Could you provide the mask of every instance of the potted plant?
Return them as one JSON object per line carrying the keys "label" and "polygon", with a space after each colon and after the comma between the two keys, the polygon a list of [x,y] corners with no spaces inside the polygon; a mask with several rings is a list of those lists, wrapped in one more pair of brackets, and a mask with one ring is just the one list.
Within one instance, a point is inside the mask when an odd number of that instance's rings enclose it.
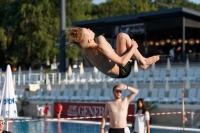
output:
{"label": "potted plant", "polygon": [[17,65],[19,61],[19,58],[15,56],[11,56],[9,60],[9,61],[6,62],[6,63],[11,65],[12,67],[11,66],[12,70],[13,71],[15,71],[13,72],[17,71]]}
{"label": "potted plant", "polygon": [[52,73],[53,71],[49,69],[45,69],[41,71],[44,73],[45,73],[45,80],[44,81],[46,84],[50,82],[47,80],[49,80],[48,76],[49,78],[49,73]]}
{"label": "potted plant", "polygon": [[[144,103],[146,104],[146,108],[148,112],[149,111],[150,114],[151,110],[155,109],[156,107],[157,109],[157,105],[149,102]],[[152,119],[150,115],[150,125],[152,123]]]}
{"label": "potted plant", "polygon": [[19,112],[19,116],[24,116],[24,112],[23,108],[28,105],[29,105],[29,101],[25,98],[18,98],[18,100],[21,106],[21,110]]}

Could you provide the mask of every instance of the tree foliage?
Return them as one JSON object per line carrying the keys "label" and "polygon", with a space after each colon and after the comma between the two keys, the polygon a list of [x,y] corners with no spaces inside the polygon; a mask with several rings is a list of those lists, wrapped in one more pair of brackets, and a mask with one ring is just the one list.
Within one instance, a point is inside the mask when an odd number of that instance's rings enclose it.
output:
{"label": "tree foliage", "polygon": [[20,59],[23,59],[21,63],[26,64],[32,62],[38,62],[45,59],[49,58],[55,54],[57,54],[56,50],[52,47],[58,40],[59,27],[59,23],[58,14],[55,13],[52,9],[56,8],[54,4],[50,0],[46,0],[38,1],[32,0],[26,1],[28,0],[23,0],[19,1],[17,0],[13,2],[8,6],[8,11],[6,12],[5,19],[7,20],[5,23],[5,29],[10,39],[10,44],[8,44],[8,50],[12,51],[11,55],[19,56]]}

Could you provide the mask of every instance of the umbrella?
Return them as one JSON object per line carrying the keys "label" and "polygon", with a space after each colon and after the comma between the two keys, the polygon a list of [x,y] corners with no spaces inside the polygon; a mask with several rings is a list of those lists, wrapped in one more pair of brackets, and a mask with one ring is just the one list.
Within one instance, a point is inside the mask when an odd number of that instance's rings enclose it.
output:
{"label": "umbrella", "polygon": [[29,67],[29,74],[32,73],[32,69],[33,68]]}
{"label": "umbrella", "polygon": [[63,80],[61,84],[61,91],[62,91],[66,88],[65,84],[65,80]]}
{"label": "umbrella", "polygon": [[[12,118],[16,118],[17,116],[17,111],[15,99],[14,86],[13,80],[12,78],[12,74],[11,70],[10,65],[7,65],[6,71],[5,80],[3,87],[2,95],[1,100],[2,101],[0,105],[1,116],[5,118],[6,119]],[[7,124],[7,131],[8,129],[8,122]]]}
{"label": "umbrella", "polygon": [[94,66],[94,71],[93,69],[94,74],[97,74],[98,73],[98,69]]}
{"label": "umbrella", "polygon": [[189,59],[187,57],[186,64],[186,72],[188,72],[190,68],[189,61]]}
{"label": "umbrella", "polygon": [[137,60],[135,60],[134,63],[134,73],[138,73],[138,67]]}
{"label": "umbrella", "polygon": [[169,86],[168,77],[166,77],[165,87],[165,91],[168,92],[169,92]]}
{"label": "umbrella", "polygon": [[43,70],[43,66],[41,66],[40,69],[41,72]]}
{"label": "umbrella", "polygon": [[88,90],[88,81],[87,79],[83,87],[83,90]]}
{"label": "umbrella", "polygon": [[51,85],[52,84],[48,83],[46,89],[49,91],[51,91]]}
{"label": "umbrella", "polygon": [[76,81],[75,83],[74,90],[78,90],[79,88],[79,83]]}
{"label": "umbrella", "polygon": [[83,75],[84,74],[84,70],[83,63],[81,61],[80,68],[80,75]]}
{"label": "umbrella", "polygon": [[185,89],[190,89],[191,87],[190,80],[188,76],[187,77],[185,85]]}
{"label": "umbrella", "polygon": [[171,65],[170,60],[171,59],[167,58],[167,70],[170,71],[171,69]]}
{"label": "umbrella", "polygon": [[153,78],[150,78],[149,88],[149,92],[151,92],[153,88],[154,83],[153,82]]}
{"label": "umbrella", "polygon": [[151,71],[153,75],[155,68],[155,63],[153,63],[151,67]]}
{"label": "umbrella", "polygon": [[103,83],[102,89],[107,89],[108,88],[107,81],[105,79]]}
{"label": "umbrella", "polygon": [[72,69],[70,65],[69,64],[68,71],[68,76],[72,76]]}
{"label": "umbrella", "polygon": [[138,88],[137,85],[137,78],[134,78],[133,86],[134,88]]}
{"label": "umbrella", "polygon": [[21,66],[19,66],[18,71],[18,75],[21,75]]}

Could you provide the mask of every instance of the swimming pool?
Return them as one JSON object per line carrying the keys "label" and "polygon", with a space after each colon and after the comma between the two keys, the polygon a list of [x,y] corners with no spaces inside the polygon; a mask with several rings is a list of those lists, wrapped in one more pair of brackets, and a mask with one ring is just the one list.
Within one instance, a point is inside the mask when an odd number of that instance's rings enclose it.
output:
{"label": "swimming pool", "polygon": [[[88,122],[74,121],[60,122],[48,120],[49,121],[44,121],[26,122],[17,122],[9,123],[9,130],[13,132],[11,133],[99,133],[100,125],[100,123],[98,122]],[[182,130],[178,130],[174,129],[175,130],[163,129],[157,129],[156,127],[152,127],[151,129],[151,133],[182,133]],[[193,131],[185,131],[185,133],[199,133],[200,131],[194,129]],[[107,125],[105,129],[109,129]],[[174,128],[169,128],[172,129]],[[189,130],[188,128],[187,130]]]}

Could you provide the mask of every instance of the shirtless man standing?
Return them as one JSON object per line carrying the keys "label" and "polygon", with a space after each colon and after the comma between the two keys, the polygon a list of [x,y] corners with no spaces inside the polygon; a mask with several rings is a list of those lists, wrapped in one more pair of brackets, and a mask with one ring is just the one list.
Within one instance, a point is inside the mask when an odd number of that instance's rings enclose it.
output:
{"label": "shirtless man standing", "polygon": [[[102,121],[100,129],[100,133],[104,133],[104,129],[108,114],[109,116],[110,122],[110,126],[109,133],[125,133],[125,130],[129,130],[130,129],[126,129],[127,125],[127,119],[126,121],[128,110],[128,108],[129,104],[138,93],[139,91],[136,89],[131,87],[124,84],[120,84],[115,86],[114,85],[113,90],[114,100],[108,101],[106,104],[103,117],[102,116]],[[132,93],[131,94],[123,98],[122,97],[122,91],[124,90],[128,90]]]}
{"label": "shirtless man standing", "polygon": [[98,36],[97,39],[97,43],[94,41],[95,33],[89,29],[83,28],[73,28],[68,31],[69,35],[69,40],[72,44],[73,43],[79,47],[82,51],[83,55],[98,69],[103,73],[113,78],[123,78],[127,77],[130,73],[131,69],[131,58],[134,57],[139,63],[142,69],[145,69],[150,65],[158,61],[159,60],[159,56],[153,56],[148,58],[144,58],[139,52],[137,43],[133,40],[131,40],[129,36],[127,34],[123,33],[119,33],[117,37],[116,44],[116,53],[115,51],[102,35]]}

